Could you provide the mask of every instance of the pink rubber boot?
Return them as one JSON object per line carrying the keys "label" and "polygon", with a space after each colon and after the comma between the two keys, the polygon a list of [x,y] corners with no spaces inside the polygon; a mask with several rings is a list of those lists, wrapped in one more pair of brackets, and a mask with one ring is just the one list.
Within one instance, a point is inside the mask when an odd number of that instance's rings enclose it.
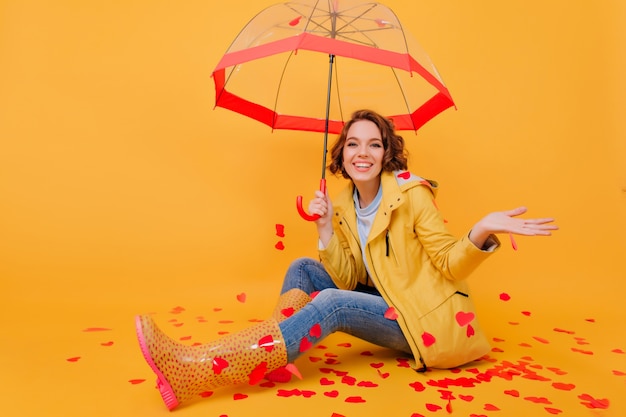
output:
{"label": "pink rubber boot", "polygon": [[247,329],[221,338],[214,342],[196,346],[183,345],[166,336],[156,325],[149,315],[136,316],[136,330],[139,343],[144,358],[157,376],[157,386],[164,402],[170,411],[181,403],[202,393],[220,387],[246,383],[253,385],[262,380],[266,374],[287,364],[287,355],[284,341],[276,320],[272,319],[257,324]]}

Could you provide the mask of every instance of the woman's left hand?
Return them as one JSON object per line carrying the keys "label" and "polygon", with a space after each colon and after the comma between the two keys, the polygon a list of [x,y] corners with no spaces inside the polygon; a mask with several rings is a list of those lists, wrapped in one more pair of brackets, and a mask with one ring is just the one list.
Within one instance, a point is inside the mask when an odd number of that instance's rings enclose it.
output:
{"label": "woman's left hand", "polygon": [[525,219],[516,217],[527,212],[527,208],[522,206],[511,210],[490,213],[483,218],[475,225],[470,234],[470,240],[478,247],[482,247],[490,234],[507,233],[529,236],[550,236],[552,230],[558,230],[558,226],[553,224],[554,218],[537,218]]}

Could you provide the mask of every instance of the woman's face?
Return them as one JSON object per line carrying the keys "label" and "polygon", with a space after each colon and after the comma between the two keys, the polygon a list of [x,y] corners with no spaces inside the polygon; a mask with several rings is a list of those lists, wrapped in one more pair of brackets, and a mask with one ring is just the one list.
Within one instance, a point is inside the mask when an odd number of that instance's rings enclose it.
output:
{"label": "woman's face", "polygon": [[343,149],[343,165],[345,170],[355,184],[364,184],[371,181],[379,181],[379,176],[382,170],[382,163],[385,151],[380,131],[376,124],[368,120],[359,120],[352,124],[347,133]]}

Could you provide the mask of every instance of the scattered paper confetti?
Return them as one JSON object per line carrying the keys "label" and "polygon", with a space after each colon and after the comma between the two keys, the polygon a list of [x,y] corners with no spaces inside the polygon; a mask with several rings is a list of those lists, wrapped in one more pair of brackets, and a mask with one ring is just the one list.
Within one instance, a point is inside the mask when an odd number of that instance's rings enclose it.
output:
{"label": "scattered paper confetti", "polygon": [[239,302],[244,303],[246,302],[246,295],[245,293],[241,293],[236,296],[236,297]]}
{"label": "scattered paper confetti", "polygon": [[396,320],[398,317],[398,315],[394,307],[389,307],[384,314],[384,317],[389,320]]}
{"label": "scattered paper confetti", "polygon": [[145,379],[132,379],[128,381],[128,382],[133,385],[141,384],[141,383],[145,382]]}
{"label": "scattered paper confetti", "polygon": [[106,331],[110,331],[113,329],[108,328],[98,327],[91,327],[81,330],[84,332],[95,332]]}

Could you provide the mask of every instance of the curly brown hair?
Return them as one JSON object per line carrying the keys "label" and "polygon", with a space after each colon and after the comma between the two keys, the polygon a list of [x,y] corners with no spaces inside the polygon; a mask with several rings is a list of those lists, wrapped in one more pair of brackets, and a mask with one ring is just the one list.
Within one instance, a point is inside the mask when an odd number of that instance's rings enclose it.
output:
{"label": "curly brown hair", "polygon": [[346,122],[339,136],[331,149],[331,161],[328,167],[331,173],[338,175],[340,173],[345,179],[351,179],[343,167],[343,149],[347,138],[347,134],[350,128],[356,121],[365,120],[373,122],[380,129],[384,150],[384,155],[382,165],[382,170],[390,172],[396,170],[407,170],[409,165],[407,163],[408,155],[403,138],[395,132],[393,121],[371,110],[364,109],[355,111],[352,115],[350,120]]}

